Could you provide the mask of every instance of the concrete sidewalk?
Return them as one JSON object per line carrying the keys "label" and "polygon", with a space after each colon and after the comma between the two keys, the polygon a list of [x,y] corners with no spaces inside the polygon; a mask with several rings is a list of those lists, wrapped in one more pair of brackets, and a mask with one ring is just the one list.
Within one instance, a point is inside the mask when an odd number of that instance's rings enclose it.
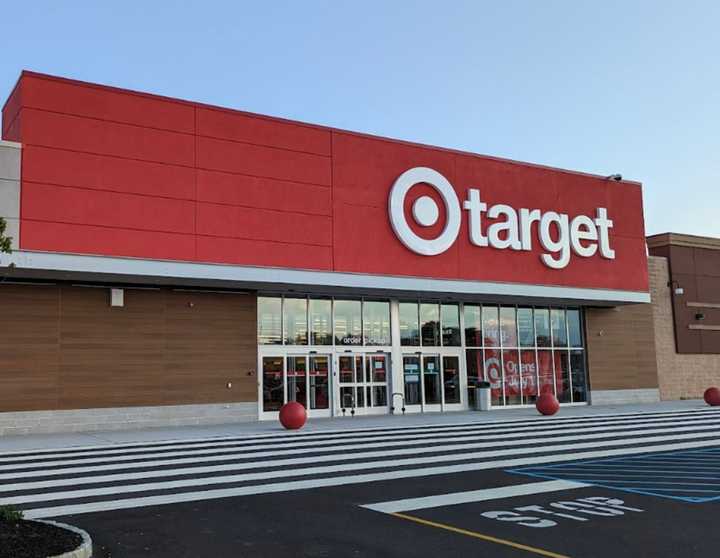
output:
{"label": "concrete sidewalk", "polygon": [[[128,430],[49,434],[15,435],[0,437],[0,456],[3,452],[101,445],[137,443],[219,437],[244,437],[270,434],[287,433],[277,421],[265,421],[204,426],[182,426]],[[435,425],[439,426],[462,423],[493,423],[532,419],[543,419],[534,408],[516,408],[512,409],[498,409],[488,412],[475,411],[397,415],[311,419],[299,433],[361,429],[396,428],[406,426]],[[701,400],[663,402],[647,404],[576,406],[563,407],[555,417],[580,417],[587,416],[684,411],[709,407]]]}

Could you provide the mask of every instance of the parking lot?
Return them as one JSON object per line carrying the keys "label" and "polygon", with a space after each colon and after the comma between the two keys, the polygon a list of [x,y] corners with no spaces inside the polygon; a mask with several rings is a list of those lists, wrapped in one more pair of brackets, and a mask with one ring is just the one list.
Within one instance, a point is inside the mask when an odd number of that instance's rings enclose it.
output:
{"label": "parking lot", "polygon": [[488,421],[485,415],[464,414],[456,420],[418,421],[334,422],[331,428],[288,433],[263,430],[250,434],[7,451],[0,459],[0,501],[23,507],[28,517],[52,518],[80,526],[93,534],[97,556],[389,556],[397,557],[450,555],[537,556],[715,556],[714,525],[720,491],[720,414],[700,405],[692,408],[595,414],[577,412],[550,418],[505,415],[504,420]]}

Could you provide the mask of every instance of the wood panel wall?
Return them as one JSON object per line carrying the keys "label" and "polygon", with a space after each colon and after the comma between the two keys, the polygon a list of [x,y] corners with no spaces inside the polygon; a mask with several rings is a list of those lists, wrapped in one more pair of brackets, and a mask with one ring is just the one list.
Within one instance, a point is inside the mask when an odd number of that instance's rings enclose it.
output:
{"label": "wood panel wall", "polygon": [[2,332],[0,336],[0,411],[95,408],[103,407],[240,402],[256,402],[256,297],[252,295],[187,292],[168,290],[125,290],[125,307],[115,309],[109,305],[109,289],[66,286],[33,286],[0,284],[0,307],[2,311]]}
{"label": "wood panel wall", "polygon": [[610,308],[587,308],[585,312],[588,360],[591,389],[600,390],[658,388],[658,383],[653,314],[651,304],[634,304]]}

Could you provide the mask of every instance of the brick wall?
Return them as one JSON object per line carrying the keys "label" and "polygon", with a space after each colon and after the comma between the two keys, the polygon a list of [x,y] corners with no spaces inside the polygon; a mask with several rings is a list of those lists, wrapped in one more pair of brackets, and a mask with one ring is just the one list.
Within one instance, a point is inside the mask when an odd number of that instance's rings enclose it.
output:
{"label": "brick wall", "polygon": [[650,285],[653,311],[658,374],[661,399],[670,400],[700,398],[706,388],[712,385],[720,386],[720,355],[689,354],[678,354],[676,350],[673,326],[672,306],[670,288],[667,284],[669,280],[669,268],[667,258],[654,256],[648,258]]}

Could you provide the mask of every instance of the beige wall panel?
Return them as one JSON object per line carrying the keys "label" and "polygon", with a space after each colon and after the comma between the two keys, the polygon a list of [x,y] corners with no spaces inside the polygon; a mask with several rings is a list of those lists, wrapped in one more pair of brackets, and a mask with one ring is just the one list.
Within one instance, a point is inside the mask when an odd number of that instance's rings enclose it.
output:
{"label": "beige wall panel", "polygon": [[645,389],[658,387],[657,368],[655,354],[655,338],[653,324],[653,312],[650,304],[635,304],[610,308],[586,308],[587,345],[591,390]]}

